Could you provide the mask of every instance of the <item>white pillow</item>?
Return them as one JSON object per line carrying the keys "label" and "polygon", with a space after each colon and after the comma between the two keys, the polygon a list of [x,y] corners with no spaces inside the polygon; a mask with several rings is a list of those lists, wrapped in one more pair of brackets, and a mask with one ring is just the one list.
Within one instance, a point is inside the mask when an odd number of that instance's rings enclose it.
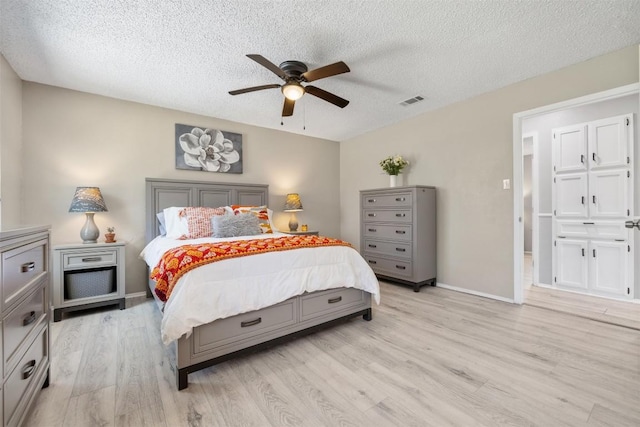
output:
{"label": "white pillow", "polygon": [[184,238],[189,232],[187,219],[186,215],[180,213],[186,208],[182,207],[170,207],[163,210],[164,214],[166,231],[166,238],[177,239]]}

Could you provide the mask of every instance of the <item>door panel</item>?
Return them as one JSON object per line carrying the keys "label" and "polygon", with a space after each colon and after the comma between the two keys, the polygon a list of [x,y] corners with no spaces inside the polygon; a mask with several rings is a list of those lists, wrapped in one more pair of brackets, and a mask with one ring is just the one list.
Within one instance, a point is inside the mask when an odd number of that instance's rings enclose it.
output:
{"label": "door panel", "polygon": [[628,215],[627,211],[630,207],[628,200],[628,180],[626,170],[613,170],[607,171],[591,172],[589,176],[589,185],[590,189],[589,204],[589,210],[591,218],[626,218]]}
{"label": "door panel", "polygon": [[556,217],[561,218],[587,218],[588,214],[587,189],[587,177],[586,173],[578,173],[576,174],[556,175],[555,207]]}
{"label": "door panel", "polygon": [[628,143],[627,120],[629,116],[620,116],[599,120],[589,123],[589,165],[590,169],[594,170],[611,167],[623,167],[627,165],[628,147]]}
{"label": "door panel", "polygon": [[606,295],[619,297],[628,295],[627,290],[628,283],[627,276],[628,261],[627,242],[620,242],[592,241],[589,244],[589,289],[595,293]]}
{"label": "door panel", "polygon": [[587,290],[587,261],[586,257],[587,245],[586,241],[582,240],[556,239],[556,283],[558,287]]}
{"label": "door panel", "polygon": [[586,170],[587,161],[586,156],[587,149],[586,134],[586,125],[578,125],[553,130],[554,162],[555,172],[563,172],[582,171]]}

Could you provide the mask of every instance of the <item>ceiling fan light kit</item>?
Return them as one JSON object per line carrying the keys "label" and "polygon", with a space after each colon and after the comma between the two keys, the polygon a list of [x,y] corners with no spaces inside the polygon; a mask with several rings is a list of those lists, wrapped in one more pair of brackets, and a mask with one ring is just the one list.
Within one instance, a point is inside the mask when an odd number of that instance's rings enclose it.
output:
{"label": "ceiling fan light kit", "polygon": [[303,63],[299,61],[286,61],[277,66],[262,56],[257,54],[248,54],[247,56],[272,72],[286,82],[282,85],[276,84],[270,84],[229,91],[229,95],[236,95],[256,91],[275,88],[280,88],[285,98],[282,112],[282,116],[284,117],[293,115],[295,101],[299,99],[306,93],[315,96],[341,108],[347,107],[349,101],[324,90],[311,85],[303,86],[302,83],[306,83],[344,73],[350,72],[349,67],[342,61],[309,71],[307,66]]}

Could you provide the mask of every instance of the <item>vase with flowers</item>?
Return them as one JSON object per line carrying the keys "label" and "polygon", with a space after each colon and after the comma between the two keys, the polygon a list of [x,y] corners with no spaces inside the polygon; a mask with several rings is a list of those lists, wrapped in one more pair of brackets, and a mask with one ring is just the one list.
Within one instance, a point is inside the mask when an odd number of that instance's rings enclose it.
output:
{"label": "vase with flowers", "polygon": [[115,241],[115,228],[113,227],[109,227],[107,228],[107,232],[105,235],[105,242],[108,243],[114,243]]}
{"label": "vase with flowers", "polygon": [[390,156],[380,161],[379,163],[384,172],[390,176],[390,187],[394,187],[397,186],[397,177],[402,171],[405,167],[409,165],[409,162],[400,155],[396,155],[394,156]]}

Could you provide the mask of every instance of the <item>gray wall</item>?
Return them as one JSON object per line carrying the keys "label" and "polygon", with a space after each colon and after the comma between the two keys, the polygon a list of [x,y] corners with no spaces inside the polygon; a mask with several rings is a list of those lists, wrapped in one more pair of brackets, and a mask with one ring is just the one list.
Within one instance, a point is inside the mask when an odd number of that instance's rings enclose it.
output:
{"label": "gray wall", "polygon": [[474,292],[512,299],[514,286],[513,259],[513,193],[502,189],[502,180],[513,178],[513,117],[515,113],[633,83],[638,82],[638,45],[634,46],[478,96],[348,140],[340,144],[341,178],[341,230],[343,238],[353,242],[359,242],[358,190],[388,186],[387,177],[381,173],[378,163],[384,157],[397,153],[409,158],[411,165],[404,175],[405,184],[434,185],[437,189],[437,216],[438,220],[437,243],[437,279],[439,283]]}

